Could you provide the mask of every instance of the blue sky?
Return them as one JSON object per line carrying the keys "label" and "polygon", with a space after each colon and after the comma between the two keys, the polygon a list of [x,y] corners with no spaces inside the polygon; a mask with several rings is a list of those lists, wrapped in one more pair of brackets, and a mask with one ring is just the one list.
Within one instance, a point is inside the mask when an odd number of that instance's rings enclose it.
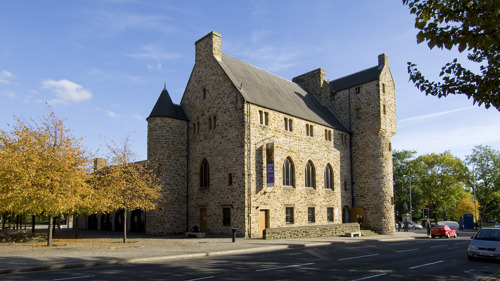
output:
{"label": "blue sky", "polygon": [[464,96],[456,96],[440,99],[420,93],[408,80],[407,61],[413,61],[428,77],[436,77],[444,64],[456,57],[467,66],[466,56],[455,51],[430,50],[425,44],[416,45],[414,19],[407,7],[397,0],[323,1],[284,0],[266,1],[129,1],[125,0],[83,1],[30,1],[2,1],[0,15],[0,129],[8,130],[7,123],[13,123],[14,116],[24,118],[45,116],[48,112],[47,105],[59,116],[67,119],[66,126],[72,130],[75,136],[84,138],[82,143],[88,151],[98,156],[105,156],[105,142],[122,142],[128,135],[139,159],[146,159],[147,118],[165,84],[174,102],[179,104],[194,63],[194,42],[213,30],[222,35],[222,52],[290,80],[294,77],[320,67],[326,70],[327,78],[331,80],[377,65],[378,54],[387,53],[396,85],[398,133],[393,137],[393,149],[415,150],[420,154],[449,151],[462,158],[471,153],[473,147],[482,143],[500,151],[500,111],[475,106]]}

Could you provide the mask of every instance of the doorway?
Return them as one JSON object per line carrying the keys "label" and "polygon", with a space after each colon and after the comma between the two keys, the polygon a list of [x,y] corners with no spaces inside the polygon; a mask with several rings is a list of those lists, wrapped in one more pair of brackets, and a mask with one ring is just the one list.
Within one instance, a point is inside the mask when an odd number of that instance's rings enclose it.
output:
{"label": "doorway", "polygon": [[206,208],[200,208],[200,232],[206,232],[207,230],[207,223]]}
{"label": "doorway", "polygon": [[267,228],[269,228],[269,210],[260,210],[259,219],[259,234],[261,238],[265,238],[264,231]]}

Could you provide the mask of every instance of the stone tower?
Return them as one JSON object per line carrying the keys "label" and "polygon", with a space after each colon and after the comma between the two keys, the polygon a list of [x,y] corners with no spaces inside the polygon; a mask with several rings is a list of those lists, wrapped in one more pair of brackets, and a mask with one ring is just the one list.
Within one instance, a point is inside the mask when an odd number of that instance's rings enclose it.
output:
{"label": "stone tower", "polygon": [[388,58],[384,53],[378,56],[378,65],[368,69],[330,82],[333,92],[332,102],[334,110],[351,131],[350,145],[351,149],[353,208],[351,214],[351,221],[358,221],[365,227],[383,234],[393,234],[395,227],[393,197],[393,174],[391,138],[396,132],[396,118],[395,85],[389,67]]}
{"label": "stone tower", "polygon": [[146,220],[146,228],[148,233],[163,234],[179,233],[187,230],[186,220],[187,192],[187,148],[188,120],[185,113],[179,105],[174,105],[165,86],[161,93],[151,113],[147,119],[148,124],[147,147],[147,157],[151,164],[156,167],[156,172],[163,181],[163,200],[155,211],[148,212]]}
{"label": "stone tower", "polygon": [[388,58],[384,53],[378,56],[378,65],[351,75],[328,82],[324,70],[320,68],[294,78],[293,81],[308,89],[324,104],[330,108],[335,116],[350,130],[350,137],[345,141],[349,142],[351,173],[350,182],[344,182],[344,189],[351,192],[351,201],[350,222],[360,222],[364,228],[369,228],[377,232],[385,234],[392,234],[394,230],[393,183],[392,149],[390,140],[396,132],[396,120],[395,87],[388,63]]}

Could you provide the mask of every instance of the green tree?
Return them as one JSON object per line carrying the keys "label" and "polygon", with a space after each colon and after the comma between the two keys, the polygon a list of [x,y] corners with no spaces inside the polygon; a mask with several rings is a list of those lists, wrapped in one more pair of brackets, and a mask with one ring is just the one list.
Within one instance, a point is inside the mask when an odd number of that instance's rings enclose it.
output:
{"label": "green tree", "polygon": [[472,171],[469,171],[469,187],[476,190],[476,198],[482,206],[480,210],[481,218],[488,219],[498,219],[500,212],[500,163],[500,152],[491,148],[490,146],[484,146],[480,145],[473,148],[472,154],[466,157],[466,161]]}
{"label": "green tree", "polygon": [[419,178],[419,187],[422,191],[423,200],[426,207],[431,208],[431,217],[435,220],[443,219],[446,214],[451,219],[457,219],[453,213],[459,201],[465,194],[465,186],[467,170],[463,164],[461,159],[453,156],[449,151],[439,154],[434,153],[420,156],[415,160],[420,167],[417,175]]}
{"label": "green tree", "polygon": [[85,151],[80,144],[80,140],[72,136],[69,129],[65,128],[63,120],[59,118],[52,112],[38,122],[32,119],[28,122],[18,119],[10,132],[0,131],[0,212],[5,213],[25,215],[29,214],[45,216],[49,216],[49,223],[47,245],[51,247],[53,218],[75,212],[79,207],[88,202],[91,191],[86,182],[88,175],[88,158]]}
{"label": "green tree", "polygon": [[128,136],[121,145],[116,145],[113,141],[107,144],[110,154],[108,161],[109,166],[94,173],[94,181],[98,198],[96,208],[104,213],[108,213],[114,211],[118,212],[123,211],[123,242],[127,243],[127,212],[137,209],[150,210],[155,208],[162,196],[162,188],[160,182],[156,176],[153,169],[147,161],[136,162],[136,156],[130,149]]}
{"label": "green tree", "polygon": [[478,64],[480,71],[479,75],[470,70],[465,68],[455,59],[443,66],[440,75],[442,82],[429,81],[417,68],[415,64],[408,62],[408,69],[410,79],[418,89],[426,93],[440,98],[453,94],[463,94],[479,105],[484,104],[486,108],[492,106],[500,111],[500,6],[496,0],[403,0],[403,5],[408,5],[411,14],[415,15],[415,27],[420,30],[417,36],[417,43],[427,42],[430,49],[437,47],[441,49],[445,48],[449,50],[456,46],[459,52],[467,51],[469,60]]}
{"label": "green tree", "polygon": [[413,215],[417,217],[420,213],[416,210],[421,210],[423,207],[422,193],[419,187],[419,182],[420,178],[418,175],[418,167],[415,159],[416,151],[402,150],[403,151],[394,150],[392,155],[393,159],[393,173],[395,208],[399,215],[405,213],[404,206],[405,203],[409,209],[410,205],[410,178],[411,180],[411,199],[413,210]]}

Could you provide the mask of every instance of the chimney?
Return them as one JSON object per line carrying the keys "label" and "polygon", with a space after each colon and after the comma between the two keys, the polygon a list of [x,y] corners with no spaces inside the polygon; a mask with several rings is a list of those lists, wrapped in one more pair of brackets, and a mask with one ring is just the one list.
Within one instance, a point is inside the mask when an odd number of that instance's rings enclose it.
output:
{"label": "chimney", "polygon": [[292,79],[292,81],[305,87],[312,93],[317,96],[321,100],[328,95],[330,91],[328,84],[326,80],[326,73],[324,69],[320,68],[309,72],[296,77]]}
{"label": "chimney", "polygon": [[107,160],[103,158],[95,158],[94,161],[94,172],[95,172],[107,166]]}
{"label": "chimney", "polygon": [[196,57],[195,61],[196,63],[204,61],[211,56],[215,58],[220,61],[221,59],[221,35],[218,33],[213,31],[195,42],[195,57]]}
{"label": "chimney", "polygon": [[389,64],[389,59],[387,55],[383,53],[378,56],[378,68],[380,69],[384,67],[384,66]]}

